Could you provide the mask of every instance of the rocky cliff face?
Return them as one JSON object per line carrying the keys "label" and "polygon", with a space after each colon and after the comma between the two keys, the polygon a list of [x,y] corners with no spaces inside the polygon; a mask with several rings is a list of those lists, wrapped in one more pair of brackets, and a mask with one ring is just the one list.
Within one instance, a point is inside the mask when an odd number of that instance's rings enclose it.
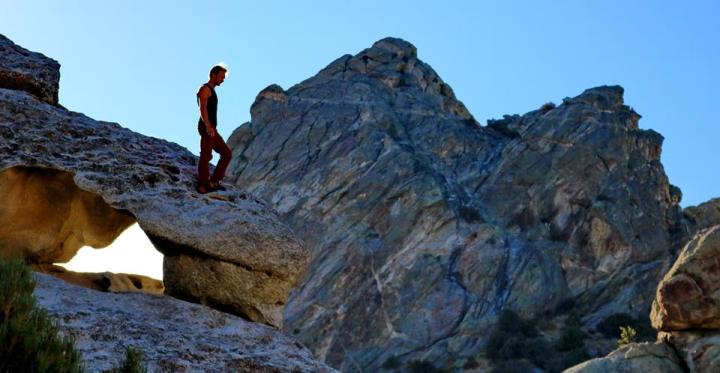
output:
{"label": "rocky cliff face", "polygon": [[59,64],[41,55],[25,50],[0,36],[0,207],[0,256],[22,256],[40,265],[67,261],[84,245],[100,248],[110,244],[123,230],[136,221],[153,243],[164,255],[165,292],[170,295],[208,305],[257,321],[277,326],[282,326],[282,311],[289,292],[309,262],[309,252],[266,204],[244,191],[232,188],[223,194],[199,195],[193,188],[197,159],[190,152],[176,144],[132,132],[115,123],[96,121],[82,114],[66,110],[56,103]]}
{"label": "rocky cliff face", "polygon": [[373,371],[393,356],[402,361],[426,358],[446,367],[457,366],[463,359],[480,354],[501,309],[512,309],[526,317],[551,318],[569,308],[580,314],[586,331],[611,314],[621,312],[647,316],[656,285],[688,234],[678,203],[680,191],[669,184],[660,162],[662,135],[638,128],[639,115],[623,103],[623,88],[616,86],[594,87],[563,103],[479,125],[432,68],[418,59],[414,45],[390,37],[353,56],[342,56],[311,78],[286,90],[274,85],[260,92],[251,109],[252,121],[239,127],[228,140],[234,155],[229,174],[234,183],[269,201],[310,247],[313,259],[297,290],[292,293],[285,314],[286,326],[328,363],[343,371]]}

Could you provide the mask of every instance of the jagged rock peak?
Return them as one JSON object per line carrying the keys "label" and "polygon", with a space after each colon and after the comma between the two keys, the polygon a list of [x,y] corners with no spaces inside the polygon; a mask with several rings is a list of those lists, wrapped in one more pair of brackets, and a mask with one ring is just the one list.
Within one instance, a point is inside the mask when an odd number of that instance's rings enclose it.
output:
{"label": "jagged rock peak", "polygon": [[462,102],[457,100],[453,91],[430,66],[417,58],[416,48],[409,42],[396,38],[385,38],[376,42],[369,48],[363,50],[355,55],[345,55],[332,62],[314,76],[286,90],[274,84],[266,88],[259,93],[251,108],[253,123],[265,122],[264,113],[271,116],[284,112],[284,108],[292,102],[303,101],[308,103],[340,105],[389,106],[401,111],[422,111],[430,115],[444,115],[475,123],[474,119]]}
{"label": "jagged rock peak", "polygon": [[417,58],[417,48],[411,43],[399,38],[387,37],[374,43],[370,50],[374,50],[387,51],[395,53],[399,58],[408,57]]}
{"label": "jagged rock peak", "polygon": [[60,71],[60,63],[39,53],[29,51],[16,44],[0,33],[0,88],[27,91],[45,102],[58,105],[58,98]]}

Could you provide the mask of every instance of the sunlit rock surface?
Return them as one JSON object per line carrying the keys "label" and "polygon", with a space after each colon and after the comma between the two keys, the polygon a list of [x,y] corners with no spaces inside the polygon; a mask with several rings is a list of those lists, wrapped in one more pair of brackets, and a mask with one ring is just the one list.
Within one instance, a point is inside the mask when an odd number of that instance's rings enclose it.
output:
{"label": "sunlit rock surface", "polygon": [[[48,264],[69,260],[81,246],[104,247],[126,227],[136,221],[158,250],[165,255],[164,280],[167,294],[219,308],[261,322],[277,326],[282,325],[281,313],[289,292],[308,264],[309,252],[266,204],[240,189],[231,188],[226,192],[200,196],[194,189],[197,158],[184,148],[171,142],[138,134],[113,123],[94,120],[86,116],[49,103],[38,96],[32,85],[14,84],[8,74],[0,74],[0,203],[0,245],[3,256],[23,255],[35,262]],[[26,55],[34,61],[23,64],[53,69],[59,74],[57,63],[37,53]],[[15,70],[17,53],[2,52],[0,56],[0,71]],[[40,76],[34,69],[20,69],[22,80]],[[242,280],[263,285],[249,293],[247,283],[236,281],[242,272]],[[57,91],[57,82],[42,78],[40,86],[51,85]],[[10,42],[3,37],[0,41],[0,50],[6,51]]]}
{"label": "sunlit rock surface", "polygon": [[671,347],[664,343],[635,343],[624,346],[605,357],[593,359],[564,371],[566,373],[605,373],[609,372],[622,373],[681,373],[685,372],[682,361],[677,356],[675,352]]}
{"label": "sunlit rock surface", "polygon": [[286,326],[330,365],[344,371],[374,371],[394,355],[402,363],[422,359],[449,368],[481,353],[501,309],[513,309],[525,318],[550,318],[569,309],[580,314],[588,332],[607,316],[620,312],[647,318],[656,285],[689,235],[678,204],[682,194],[669,184],[660,161],[662,135],[638,128],[639,115],[623,102],[623,88],[614,85],[592,88],[560,104],[479,125],[433,69],[420,60],[413,44],[389,37],[358,54],[341,56],[314,76],[286,90],[274,84],[260,92],[251,108],[252,120],[236,129],[228,141],[234,155],[229,174],[236,184],[269,201],[312,250],[312,264],[285,309]]}
{"label": "sunlit rock surface", "polygon": [[39,305],[58,321],[62,332],[74,336],[76,347],[82,354],[86,371],[99,372],[111,368],[123,358],[127,347],[136,347],[144,353],[143,365],[156,372],[335,372],[330,368],[314,360],[309,350],[286,335],[270,327],[246,321],[236,316],[169,297],[143,294],[117,294],[100,292],[72,285],[45,274],[36,274],[37,285],[34,293]]}
{"label": "sunlit rock surface", "polygon": [[654,329],[664,331],[673,331],[689,329],[720,329],[720,224],[700,232],[685,246],[674,265],[658,285],[656,297],[653,304],[651,317]]}

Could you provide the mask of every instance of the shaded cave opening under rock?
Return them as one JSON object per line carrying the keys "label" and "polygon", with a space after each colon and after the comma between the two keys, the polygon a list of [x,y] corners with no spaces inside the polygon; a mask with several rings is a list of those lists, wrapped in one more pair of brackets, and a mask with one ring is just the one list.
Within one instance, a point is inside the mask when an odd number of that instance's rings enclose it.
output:
{"label": "shaded cave opening under rock", "polygon": [[98,290],[118,292],[137,291],[162,294],[164,290],[162,279],[162,255],[155,249],[130,212],[112,207],[98,194],[81,189],[75,184],[73,172],[43,167],[16,166],[0,171],[0,257],[22,257],[31,264],[35,270],[51,274],[68,282]]}

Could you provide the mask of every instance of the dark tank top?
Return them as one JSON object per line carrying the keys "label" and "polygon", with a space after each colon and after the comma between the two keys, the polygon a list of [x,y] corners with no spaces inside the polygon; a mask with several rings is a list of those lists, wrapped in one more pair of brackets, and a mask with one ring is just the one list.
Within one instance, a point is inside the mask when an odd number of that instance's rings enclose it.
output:
{"label": "dark tank top", "polygon": [[[213,88],[206,84],[202,86],[208,86],[212,94],[208,97],[206,105],[209,119],[213,128],[217,128],[217,109],[218,99],[216,94]],[[204,122],[200,116],[198,123],[198,131],[202,136],[207,134]],[[199,98],[199,91],[198,94],[198,105],[200,105]]]}

